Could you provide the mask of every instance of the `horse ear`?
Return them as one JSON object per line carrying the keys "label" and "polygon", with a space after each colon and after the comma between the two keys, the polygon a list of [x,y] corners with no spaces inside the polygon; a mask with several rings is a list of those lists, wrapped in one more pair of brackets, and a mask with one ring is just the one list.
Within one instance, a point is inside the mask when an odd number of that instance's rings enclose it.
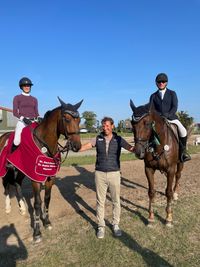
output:
{"label": "horse ear", "polygon": [[136,107],[131,99],[130,100],[130,106],[133,112],[135,112],[136,108]]}
{"label": "horse ear", "polygon": [[81,105],[83,101],[83,99],[72,107],[76,108],[74,109],[77,110],[78,110],[78,109]]}
{"label": "horse ear", "polygon": [[62,107],[65,107],[67,104],[59,98],[59,97],[58,95],[58,99]]}
{"label": "horse ear", "polygon": [[149,106],[149,112],[152,113],[155,109],[154,108],[153,99],[150,99]]}

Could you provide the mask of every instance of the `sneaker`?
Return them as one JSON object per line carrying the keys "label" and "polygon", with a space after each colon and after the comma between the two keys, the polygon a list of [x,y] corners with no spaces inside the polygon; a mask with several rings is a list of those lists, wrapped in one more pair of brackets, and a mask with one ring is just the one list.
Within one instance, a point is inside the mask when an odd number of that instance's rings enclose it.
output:
{"label": "sneaker", "polygon": [[100,239],[104,238],[105,232],[105,228],[101,226],[102,227],[98,227],[97,234],[97,238]]}
{"label": "sneaker", "polygon": [[114,236],[118,237],[122,235],[122,231],[121,230],[117,224],[116,224],[114,225],[113,226],[113,230]]}

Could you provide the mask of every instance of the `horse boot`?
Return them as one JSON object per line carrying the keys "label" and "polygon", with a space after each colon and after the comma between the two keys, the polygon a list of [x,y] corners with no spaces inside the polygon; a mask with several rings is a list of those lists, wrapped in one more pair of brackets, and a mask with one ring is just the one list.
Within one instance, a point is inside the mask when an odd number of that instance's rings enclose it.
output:
{"label": "horse boot", "polygon": [[180,137],[180,160],[181,162],[185,162],[191,160],[191,158],[189,154],[187,153],[186,148],[187,140],[187,136],[185,137]]}

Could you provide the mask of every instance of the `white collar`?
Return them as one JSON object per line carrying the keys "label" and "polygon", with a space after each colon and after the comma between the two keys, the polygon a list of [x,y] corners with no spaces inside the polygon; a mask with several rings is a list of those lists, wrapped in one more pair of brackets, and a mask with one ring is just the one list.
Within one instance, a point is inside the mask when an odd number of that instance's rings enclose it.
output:
{"label": "white collar", "polygon": [[159,89],[159,93],[161,97],[161,99],[163,99],[167,88],[166,88],[162,90]]}
{"label": "white collar", "polygon": [[22,95],[29,96],[30,96],[30,93],[28,93],[22,92]]}

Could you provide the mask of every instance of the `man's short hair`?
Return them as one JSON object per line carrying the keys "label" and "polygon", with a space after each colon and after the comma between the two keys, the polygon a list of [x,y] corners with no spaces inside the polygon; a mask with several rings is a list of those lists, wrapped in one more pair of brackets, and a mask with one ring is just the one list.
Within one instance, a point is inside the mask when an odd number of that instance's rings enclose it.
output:
{"label": "man's short hair", "polygon": [[111,124],[112,126],[114,124],[114,120],[110,117],[104,117],[101,122],[101,124],[106,123],[104,122],[109,121]]}

